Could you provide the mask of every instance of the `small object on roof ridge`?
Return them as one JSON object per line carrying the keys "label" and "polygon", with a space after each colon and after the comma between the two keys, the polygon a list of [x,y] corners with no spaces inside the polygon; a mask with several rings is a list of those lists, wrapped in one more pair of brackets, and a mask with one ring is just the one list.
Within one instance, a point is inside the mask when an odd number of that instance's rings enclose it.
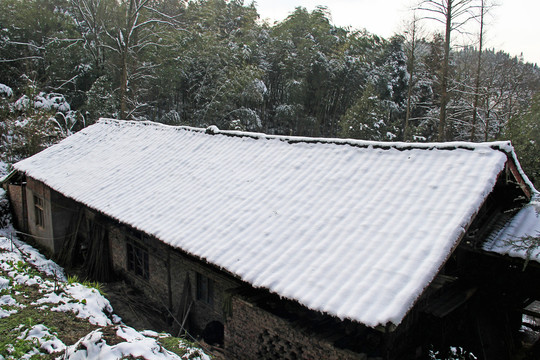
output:
{"label": "small object on roof ridge", "polygon": [[215,125],[210,125],[212,126],[207,127],[206,132],[207,134],[211,134],[212,135],[216,134],[220,132],[219,128]]}

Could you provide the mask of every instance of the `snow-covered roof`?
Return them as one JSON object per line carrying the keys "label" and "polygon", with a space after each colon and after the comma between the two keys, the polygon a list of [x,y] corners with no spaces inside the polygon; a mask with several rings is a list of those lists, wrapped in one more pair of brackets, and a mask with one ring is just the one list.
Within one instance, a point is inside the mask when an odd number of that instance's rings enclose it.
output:
{"label": "snow-covered roof", "polygon": [[257,287],[262,287],[313,309],[373,326],[390,323],[398,325],[443,264],[492,189],[509,156],[514,157],[510,143],[504,142],[479,144],[463,143],[428,144],[384,143],[337,139],[315,139],[220,131],[213,126],[207,130],[168,126],[147,122],[131,122],[102,119],[97,123],[32,157],[15,164],[15,168],[44,183],[59,192],[224,269]]}
{"label": "snow-covered roof", "polygon": [[491,234],[489,238],[484,245],[482,249],[505,255],[540,262],[540,198],[535,197],[514,216],[500,229]]}

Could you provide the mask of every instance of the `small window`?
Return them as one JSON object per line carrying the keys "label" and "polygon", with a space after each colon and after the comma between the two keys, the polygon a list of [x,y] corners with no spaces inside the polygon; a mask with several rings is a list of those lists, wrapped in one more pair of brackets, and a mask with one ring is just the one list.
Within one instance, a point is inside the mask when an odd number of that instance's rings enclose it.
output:
{"label": "small window", "polygon": [[34,195],[33,200],[34,198],[34,202],[35,222],[36,226],[43,227],[44,227],[44,199],[36,195]]}
{"label": "small window", "polygon": [[149,262],[148,251],[137,245],[131,243],[127,243],[127,264],[128,270],[141,277],[147,280],[149,279]]}
{"label": "small window", "polygon": [[214,292],[214,281],[205,276],[199,273],[196,273],[197,285],[197,299],[206,303],[213,306]]}

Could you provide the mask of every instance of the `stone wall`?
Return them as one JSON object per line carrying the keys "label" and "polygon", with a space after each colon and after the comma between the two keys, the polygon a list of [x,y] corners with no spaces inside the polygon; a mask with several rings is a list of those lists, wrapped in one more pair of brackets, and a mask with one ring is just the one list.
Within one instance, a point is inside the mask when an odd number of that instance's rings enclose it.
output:
{"label": "stone wall", "polygon": [[51,189],[50,192],[51,205],[50,209],[54,240],[53,240],[55,255],[60,251],[68,237],[72,236],[75,229],[72,228],[77,218],[81,205],[73,200],[68,198],[57,192]]}
{"label": "stone wall", "polygon": [[[156,304],[169,309],[179,321],[183,322],[183,315],[191,303],[189,310],[189,321],[185,322],[190,332],[201,333],[209,323],[216,321],[223,324],[225,320],[223,309],[224,307],[226,290],[238,286],[237,282],[231,277],[221,274],[212,267],[192,258],[156,239],[144,235],[125,226],[119,225],[111,225],[109,229],[109,236],[113,266],[116,272],[121,275],[142,292]],[[128,242],[133,242],[148,252],[148,279],[136,274],[128,269],[127,252],[127,246]],[[213,282],[213,297],[210,303],[197,298],[197,272]]]}
{"label": "stone wall", "polygon": [[371,359],[366,355],[334,347],[331,343],[319,337],[315,334],[293,328],[289,322],[256,306],[234,295],[232,299],[232,315],[228,320],[225,327],[225,346],[230,358],[252,360],[259,360],[282,359],[286,360],[301,359],[329,359],[352,360],[366,360]]}
{"label": "stone wall", "polygon": [[115,226],[110,226],[108,230],[111,259],[114,268],[118,273],[122,273],[127,271],[127,261],[125,240],[120,228]]}
{"label": "stone wall", "polygon": [[13,213],[14,221],[16,228],[22,231],[26,231],[26,225],[24,217],[24,208],[23,201],[24,203],[23,191],[25,191],[25,185],[8,184],[8,193]]}

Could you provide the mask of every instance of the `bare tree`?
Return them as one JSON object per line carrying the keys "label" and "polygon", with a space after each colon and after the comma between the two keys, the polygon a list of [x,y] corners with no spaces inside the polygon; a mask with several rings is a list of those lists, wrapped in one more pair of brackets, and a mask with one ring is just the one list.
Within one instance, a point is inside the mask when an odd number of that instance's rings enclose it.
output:
{"label": "bare tree", "polygon": [[472,121],[471,122],[471,133],[470,140],[475,142],[476,132],[476,126],[478,114],[480,93],[482,61],[484,34],[485,16],[495,5],[488,0],[480,0],[480,4],[479,11],[480,12],[479,21],[480,28],[479,37],[477,64],[475,80],[475,84]]}
{"label": "bare tree", "polygon": [[[159,41],[167,28],[179,29],[179,23],[178,18],[181,14],[170,15],[158,10],[159,2],[147,0],[122,0],[120,5],[125,8],[124,22],[112,31],[106,31],[107,35],[112,41],[112,45],[104,45],[119,55],[120,61],[119,67],[120,73],[120,118],[125,119],[130,117],[134,109],[143,105],[136,102],[132,102],[132,109],[128,111],[128,85],[130,81],[140,79],[146,76],[145,72],[151,69],[157,65],[147,63],[136,66],[132,66],[131,60],[136,59],[138,54],[150,46],[159,47],[163,46]],[[130,74],[130,68],[134,69]]]}
{"label": "bare tree", "polygon": [[406,26],[405,33],[407,42],[406,49],[407,57],[408,59],[407,66],[410,77],[408,85],[406,110],[405,123],[403,132],[405,141],[411,140],[411,132],[410,125],[412,94],[415,83],[417,46],[418,37],[420,29],[419,26],[419,20],[416,13],[414,13],[412,18]]}
{"label": "bare tree", "polygon": [[447,106],[449,99],[448,87],[449,69],[449,64],[451,45],[451,35],[453,31],[458,31],[470,20],[477,17],[475,11],[477,6],[475,5],[477,0],[421,0],[416,9],[421,11],[426,15],[422,18],[437,21],[445,26],[444,57],[442,66],[441,81],[441,99],[438,132],[438,137],[439,141],[444,141],[449,139],[447,132]]}
{"label": "bare tree", "polygon": [[102,37],[105,31],[107,14],[110,12],[110,2],[101,0],[73,0],[71,3],[75,17],[75,19],[85,45],[85,49],[88,51],[92,58],[96,69],[101,69],[105,61],[103,49],[103,41]]}

